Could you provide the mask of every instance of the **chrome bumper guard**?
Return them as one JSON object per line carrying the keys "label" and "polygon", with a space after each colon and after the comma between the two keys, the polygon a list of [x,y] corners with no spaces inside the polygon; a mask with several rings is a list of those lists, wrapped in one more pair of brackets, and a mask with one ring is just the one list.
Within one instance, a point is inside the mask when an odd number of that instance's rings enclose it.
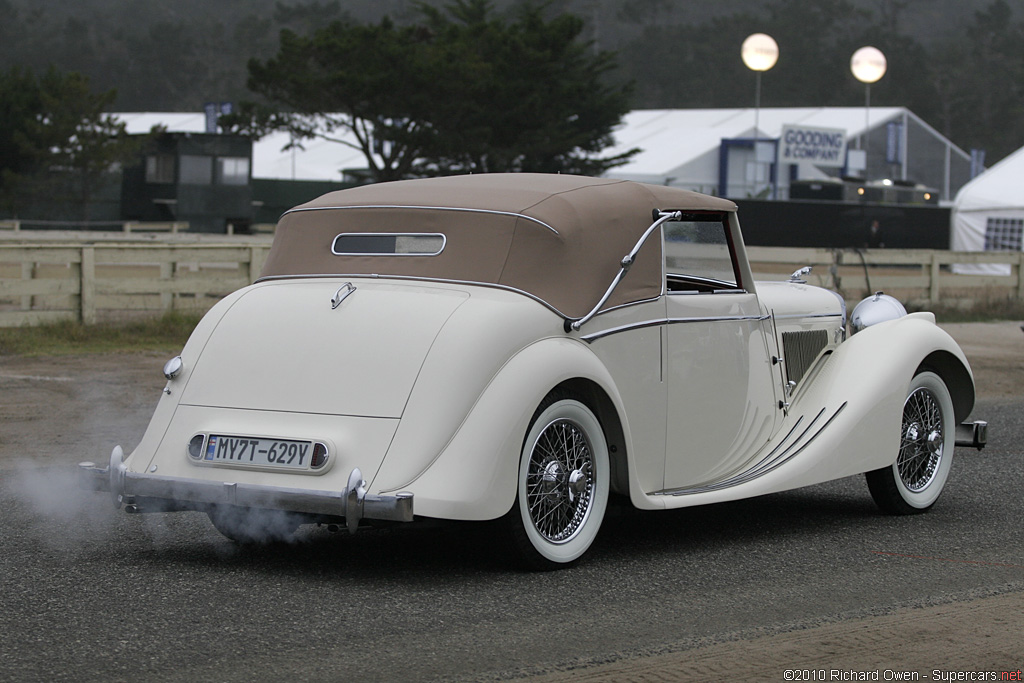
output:
{"label": "chrome bumper guard", "polygon": [[128,512],[163,512],[187,510],[203,510],[219,505],[269,509],[332,517],[344,517],[348,530],[354,533],[363,519],[408,522],[413,522],[413,493],[401,492],[391,496],[368,495],[360,470],[356,467],[351,471],[346,490],[334,492],[202,480],[129,472],[123,462],[124,454],[119,446],[113,450],[108,467],[101,467],[91,462],[79,463],[79,485],[83,489],[110,492],[115,507],[125,506]]}
{"label": "chrome bumper guard", "polygon": [[987,435],[988,423],[984,421],[976,421],[974,422],[967,422],[957,425],[956,432],[956,440],[955,445],[959,447],[970,447],[981,451],[987,443]]}

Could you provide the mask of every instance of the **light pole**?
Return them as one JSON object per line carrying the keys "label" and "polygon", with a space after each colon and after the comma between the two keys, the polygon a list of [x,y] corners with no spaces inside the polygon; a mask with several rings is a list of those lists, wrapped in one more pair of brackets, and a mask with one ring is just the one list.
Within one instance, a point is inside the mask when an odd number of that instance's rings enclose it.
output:
{"label": "light pole", "polygon": [[867,180],[867,138],[870,126],[870,85],[881,79],[886,72],[887,64],[884,54],[877,48],[870,46],[866,46],[856,50],[851,59],[850,68],[855,78],[865,84],[865,130],[863,136],[863,145],[858,137],[858,148],[864,150],[865,173],[865,180]]}
{"label": "light pole", "polygon": [[741,47],[741,56],[744,64],[756,74],[755,105],[755,141],[758,135],[761,82],[761,76],[762,72],[769,70],[776,64],[779,53],[778,45],[773,38],[763,33],[756,33],[747,37]]}
{"label": "light pole", "polygon": [[777,43],[771,36],[763,33],[755,33],[747,37],[741,45],[741,57],[745,65],[756,74],[755,99],[754,154],[755,165],[758,162],[759,115],[761,87],[761,74],[774,66],[778,60],[779,50]]}

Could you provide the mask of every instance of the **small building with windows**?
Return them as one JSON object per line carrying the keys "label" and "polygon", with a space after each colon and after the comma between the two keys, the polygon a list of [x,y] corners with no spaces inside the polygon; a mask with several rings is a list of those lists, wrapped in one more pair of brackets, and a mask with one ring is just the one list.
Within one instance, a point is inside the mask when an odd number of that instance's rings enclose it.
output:
{"label": "small building with windows", "polygon": [[253,194],[251,178],[252,158],[252,141],[244,136],[180,132],[157,133],[139,163],[123,170],[121,211],[123,220],[153,222],[188,222],[190,231],[208,233],[247,232],[253,220]]}

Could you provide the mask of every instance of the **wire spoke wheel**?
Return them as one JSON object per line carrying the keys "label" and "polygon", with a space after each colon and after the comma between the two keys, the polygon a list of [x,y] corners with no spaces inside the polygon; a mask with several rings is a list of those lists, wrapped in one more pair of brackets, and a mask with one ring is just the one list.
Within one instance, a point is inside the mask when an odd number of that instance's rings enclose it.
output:
{"label": "wire spoke wheel", "polygon": [[909,396],[904,407],[901,445],[896,467],[902,482],[911,492],[921,492],[935,479],[943,454],[943,438],[944,426],[937,398],[933,392],[926,388],[919,388]]}
{"label": "wire spoke wheel", "polygon": [[526,485],[527,505],[532,522],[539,533],[552,543],[561,543],[573,537],[583,525],[593,504],[593,453],[591,444],[578,424],[566,419],[557,419],[545,428],[536,443],[530,458]]}
{"label": "wire spoke wheel", "polygon": [[577,398],[550,397],[538,408],[525,439],[521,455],[516,502],[506,519],[515,550],[530,569],[548,570],[569,566],[577,561],[593,542],[603,519],[610,487],[610,474],[607,443],[600,423],[589,407]]}
{"label": "wire spoke wheel", "polygon": [[948,390],[941,378],[933,372],[924,371],[918,374],[912,380],[903,409],[899,450],[894,465],[866,473],[869,491],[880,508],[894,514],[912,514],[922,512],[930,508],[941,493],[950,471],[955,441],[955,427],[952,401]]}

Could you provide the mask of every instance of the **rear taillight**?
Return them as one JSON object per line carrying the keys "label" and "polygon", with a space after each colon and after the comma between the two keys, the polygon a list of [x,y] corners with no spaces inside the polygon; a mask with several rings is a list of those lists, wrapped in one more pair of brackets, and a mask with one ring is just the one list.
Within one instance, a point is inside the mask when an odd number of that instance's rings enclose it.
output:
{"label": "rear taillight", "polygon": [[328,449],[325,444],[319,442],[314,444],[312,456],[310,463],[311,469],[319,469],[327,464],[329,457]]}
{"label": "rear taillight", "polygon": [[190,441],[188,445],[188,455],[194,459],[201,459],[203,454],[202,450],[205,439],[205,435],[201,434],[196,434]]}

